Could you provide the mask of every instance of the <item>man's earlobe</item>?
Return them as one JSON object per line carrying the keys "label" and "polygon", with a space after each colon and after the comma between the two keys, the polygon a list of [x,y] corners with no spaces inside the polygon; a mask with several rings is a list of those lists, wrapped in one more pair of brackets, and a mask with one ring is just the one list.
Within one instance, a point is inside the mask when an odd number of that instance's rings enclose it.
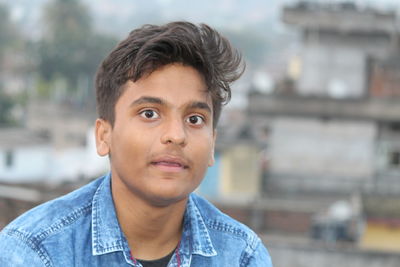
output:
{"label": "man's earlobe", "polygon": [[213,166],[215,162],[214,153],[214,148],[213,150],[208,163],[208,167],[209,167]]}
{"label": "man's earlobe", "polygon": [[217,131],[215,129],[213,132],[213,139],[212,143],[213,141],[212,148],[210,158],[208,164],[209,167],[213,166],[215,163],[215,144],[217,135]]}
{"label": "man's earlobe", "polygon": [[111,133],[111,127],[110,123],[102,119],[97,119],[95,125],[95,129],[96,147],[98,155],[103,156],[104,156],[108,155],[110,151]]}

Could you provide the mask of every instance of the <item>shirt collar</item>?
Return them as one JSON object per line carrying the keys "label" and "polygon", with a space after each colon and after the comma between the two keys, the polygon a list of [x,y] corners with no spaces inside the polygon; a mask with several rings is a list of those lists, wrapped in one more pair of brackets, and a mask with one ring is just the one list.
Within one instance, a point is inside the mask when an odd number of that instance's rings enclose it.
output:
{"label": "shirt collar", "polygon": [[197,207],[194,197],[194,193],[189,196],[184,219],[184,224],[183,239],[187,239],[190,241],[191,249],[191,253],[200,255],[205,256],[216,256],[217,254],[213,246],[211,238],[205,222],[201,213],[198,206]]}
{"label": "shirt collar", "polygon": [[[111,188],[111,173],[105,176],[103,181],[98,188],[93,198],[92,205],[92,251],[93,255],[100,255],[117,251],[123,251],[127,249],[127,242],[118,222],[112,197]],[[191,193],[188,200],[184,217],[184,226],[180,250],[181,254],[196,254],[204,256],[213,256],[218,255],[213,246],[210,235],[204,220],[196,203]]]}
{"label": "shirt collar", "polygon": [[115,210],[114,204],[112,199],[111,186],[111,172],[105,176],[103,181],[98,188],[93,198],[92,205],[92,249],[93,255],[100,255],[116,251],[120,251],[124,250],[125,239],[119,225]]}

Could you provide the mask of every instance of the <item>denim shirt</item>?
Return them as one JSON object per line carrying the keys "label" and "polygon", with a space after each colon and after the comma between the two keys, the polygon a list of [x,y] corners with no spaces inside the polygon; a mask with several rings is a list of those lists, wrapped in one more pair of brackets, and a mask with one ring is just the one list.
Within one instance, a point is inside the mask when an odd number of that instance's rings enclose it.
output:
{"label": "denim shirt", "polygon": [[[0,266],[5,267],[32,266],[60,266],[64,267],[77,266],[104,266],[108,267],[117,266],[132,266],[141,267],[140,263],[134,263],[130,256],[130,249],[127,241],[119,225],[112,198],[110,184],[111,175],[109,174],[69,194],[41,205],[25,213],[5,227],[0,233]],[[174,253],[169,263],[169,267],[178,266],[178,260],[181,267],[192,266],[248,266],[267,267],[272,266],[270,257],[266,249],[257,235],[247,227],[224,214],[204,199],[192,193],[188,200],[184,218],[182,237],[178,252],[179,260]]]}

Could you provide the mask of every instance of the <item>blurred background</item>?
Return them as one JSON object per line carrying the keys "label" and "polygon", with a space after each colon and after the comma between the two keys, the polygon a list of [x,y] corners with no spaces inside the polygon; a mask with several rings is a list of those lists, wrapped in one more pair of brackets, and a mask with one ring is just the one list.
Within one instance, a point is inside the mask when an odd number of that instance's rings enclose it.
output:
{"label": "blurred background", "polygon": [[212,0],[194,1],[172,0],[145,1],[133,0],[0,0],[0,229],[17,216],[30,208],[84,185],[109,170],[108,159],[97,157],[94,146],[93,125],[96,118],[93,79],[97,66],[113,47],[133,29],[147,23],[158,24],[174,20],[186,20],[198,23],[204,22],[218,29],[243,53],[247,66],[244,76],[234,84],[233,98],[222,114],[216,152],[216,164],[209,170],[203,183],[197,191],[233,217],[247,224],[260,234],[269,250],[276,267],[352,266],[399,266],[400,256],[400,2],[396,0],[343,1]]}

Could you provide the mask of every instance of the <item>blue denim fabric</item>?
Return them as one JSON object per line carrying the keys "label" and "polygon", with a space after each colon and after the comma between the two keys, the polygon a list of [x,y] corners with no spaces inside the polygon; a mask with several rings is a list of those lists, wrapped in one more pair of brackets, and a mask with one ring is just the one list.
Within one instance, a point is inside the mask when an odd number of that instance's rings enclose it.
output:
{"label": "blue denim fabric", "polygon": [[[5,227],[0,233],[0,267],[37,266],[60,266],[64,267],[77,266],[135,266],[140,267],[140,263],[134,264],[130,258],[130,250],[126,239],[118,223],[112,198],[110,184],[111,175],[109,174],[67,195],[41,205],[27,212]],[[179,253],[182,267],[187,266],[252,266],[267,267],[272,266],[270,256],[257,235],[244,225],[223,214],[211,204],[195,194],[191,194],[189,199],[184,217],[183,233]],[[168,266],[177,266],[177,260],[174,254]]]}

